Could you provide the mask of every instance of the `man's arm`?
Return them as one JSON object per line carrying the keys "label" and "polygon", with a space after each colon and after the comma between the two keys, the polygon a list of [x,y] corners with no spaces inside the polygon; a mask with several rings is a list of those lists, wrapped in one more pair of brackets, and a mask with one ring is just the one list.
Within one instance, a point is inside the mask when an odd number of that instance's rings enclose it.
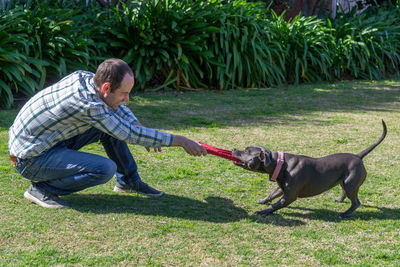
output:
{"label": "man's arm", "polygon": [[[188,154],[196,156],[205,155],[207,154],[205,148],[196,142],[187,138],[183,136],[178,136],[174,135],[172,146],[178,146],[183,147]],[[135,116],[130,109],[123,105],[120,105],[118,112],[119,114],[134,125],[141,126],[143,126],[138,120]],[[155,152],[160,152],[162,151],[161,147],[155,147],[153,148]],[[146,150],[150,153],[150,148],[149,146],[145,146]]]}
{"label": "man's arm", "polygon": [[[153,147],[155,153],[156,152],[162,152],[162,148],[160,147]],[[137,121],[132,124],[139,126],[144,126],[138,121]],[[150,151],[150,146],[145,146],[145,148],[149,153]]]}
{"label": "man's arm", "polygon": [[121,104],[116,112],[118,112],[116,113],[127,121],[133,124],[138,123],[139,123],[139,121],[133,113],[129,108],[122,104]]}
{"label": "man's arm", "polygon": [[[201,145],[194,141],[183,136],[175,135],[174,134],[173,140],[171,146],[174,146],[183,147],[188,154],[195,156],[207,155],[207,152],[205,148]],[[162,152],[161,147],[154,147],[154,151],[157,152]],[[150,151],[150,147],[146,145],[146,149],[149,153]],[[141,123],[137,122],[136,121],[135,125],[142,126]]]}
{"label": "man's arm", "polygon": [[107,112],[108,108],[103,105],[96,105],[87,110],[88,111],[80,114],[84,114],[83,119],[93,126],[106,133],[126,142],[139,144],[148,147],[155,147],[158,152],[161,146],[178,146],[184,148],[187,153],[194,156],[206,155],[207,153],[205,148],[196,142],[183,136],[169,134],[142,126],[139,122],[127,121],[123,118],[112,112]]}

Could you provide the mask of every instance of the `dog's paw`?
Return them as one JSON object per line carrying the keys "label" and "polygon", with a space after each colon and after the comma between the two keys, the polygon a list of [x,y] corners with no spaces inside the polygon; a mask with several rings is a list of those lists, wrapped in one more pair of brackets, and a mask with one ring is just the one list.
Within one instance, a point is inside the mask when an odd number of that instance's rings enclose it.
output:
{"label": "dog's paw", "polygon": [[264,210],[258,211],[255,212],[256,215],[268,215],[272,213],[267,209]]}
{"label": "dog's paw", "polygon": [[339,216],[340,219],[346,219],[350,217],[350,214],[349,214],[345,212],[344,213],[340,213]]}

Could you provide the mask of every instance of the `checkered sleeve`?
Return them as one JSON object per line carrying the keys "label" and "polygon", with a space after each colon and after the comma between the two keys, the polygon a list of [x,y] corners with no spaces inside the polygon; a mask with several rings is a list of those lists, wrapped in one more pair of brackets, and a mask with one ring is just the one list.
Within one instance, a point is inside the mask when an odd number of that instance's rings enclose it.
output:
{"label": "checkered sleeve", "polygon": [[100,130],[116,138],[129,143],[139,144],[145,146],[157,147],[164,146],[171,146],[174,135],[153,129],[141,126],[133,125],[131,121],[137,120],[134,116],[127,120],[124,117],[126,116],[121,116],[119,110],[115,111],[103,104],[97,104],[89,106],[86,111],[83,120]]}
{"label": "checkered sleeve", "polygon": [[117,111],[116,112],[118,115],[127,121],[133,124],[139,122],[139,121],[132,112],[129,108],[122,104],[121,103]]}

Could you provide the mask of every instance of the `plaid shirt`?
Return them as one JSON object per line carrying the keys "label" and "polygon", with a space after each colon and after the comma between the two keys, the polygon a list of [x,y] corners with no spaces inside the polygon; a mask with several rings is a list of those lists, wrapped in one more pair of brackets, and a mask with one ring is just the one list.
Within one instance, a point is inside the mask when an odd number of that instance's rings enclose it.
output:
{"label": "plaid shirt", "polygon": [[39,92],[28,101],[19,112],[13,124],[9,130],[9,154],[23,159],[37,156],[51,148],[59,142],[83,133],[94,126],[101,131],[125,142],[155,147],[171,146],[173,135],[133,124],[139,121],[130,110],[122,104],[115,110],[106,105],[99,97],[93,81],[94,74],[86,71],[76,71],[55,84]]}

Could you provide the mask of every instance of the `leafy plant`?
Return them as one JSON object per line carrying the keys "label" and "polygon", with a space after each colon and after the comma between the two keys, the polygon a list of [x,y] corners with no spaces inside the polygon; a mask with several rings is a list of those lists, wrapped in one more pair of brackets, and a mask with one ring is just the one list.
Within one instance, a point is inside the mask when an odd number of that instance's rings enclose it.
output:
{"label": "leafy plant", "polygon": [[390,10],[383,8],[370,8],[368,12],[357,16],[340,14],[335,21],[325,20],[298,15],[292,21],[285,21],[284,14],[280,16],[256,3],[249,3],[243,0],[212,1],[188,0],[171,0],[129,1],[114,8],[103,8],[94,1],[41,0],[11,0],[0,6],[0,17],[0,70],[0,105],[10,107],[15,94],[31,95],[37,90],[70,72],[79,69],[95,70],[99,63],[107,57],[121,57],[134,69],[137,83],[135,90],[176,88],[214,88],[222,90],[233,88],[274,86],[284,83],[296,83],[348,78],[379,79],[389,74],[399,74],[400,58],[400,12],[398,6]]}
{"label": "leafy plant", "polygon": [[[399,10],[392,11],[380,8],[378,9],[370,9],[369,11],[356,16],[352,14],[340,14],[333,24],[335,30],[334,35],[336,42],[336,49],[337,53],[334,58],[334,69],[336,77],[350,76],[350,77],[366,79],[379,79],[392,72],[398,72],[400,63],[400,37]],[[375,12],[372,16],[370,12]]]}
{"label": "leafy plant", "polygon": [[101,36],[104,29],[102,24],[101,15],[110,11],[102,9],[93,3],[88,6],[82,0],[80,6],[72,6],[67,2],[42,0],[39,5],[33,1],[9,1],[1,12],[2,22],[0,26],[1,35],[0,50],[2,61],[0,79],[2,95],[6,94],[0,105],[10,107],[13,101],[13,94],[21,94],[27,96],[33,95],[36,90],[42,89],[44,85],[53,82],[71,71],[78,69],[84,69],[95,70],[100,61],[107,57],[107,45]]}
{"label": "leafy plant", "polygon": [[283,50],[284,54],[284,68],[285,78],[287,82],[297,84],[303,81],[310,81],[331,80],[332,76],[330,70],[332,63],[332,58],[334,51],[334,40],[332,34],[332,30],[326,25],[325,21],[314,17],[305,17],[298,15],[290,21],[285,21],[284,17],[284,13],[278,16],[272,10],[272,15],[269,29],[275,33],[276,38]]}
{"label": "leafy plant", "polygon": [[[124,5],[122,9],[115,9],[116,26],[114,18],[109,19],[110,34],[115,40],[111,44],[119,56],[132,65],[135,70],[138,83],[138,89],[143,89],[153,82],[162,84],[159,88],[164,88],[174,82],[179,90],[181,85],[188,87],[207,87],[223,89],[235,87],[247,87],[262,86],[280,83],[283,77],[281,70],[278,65],[280,54],[272,50],[280,48],[276,46],[270,46],[266,40],[271,39],[268,33],[263,32],[265,21],[262,19],[264,15],[263,10],[254,4],[249,4],[242,0],[222,2],[218,1],[175,1],[162,0],[138,2],[131,6]],[[272,59],[273,54],[278,60]]]}
{"label": "leafy plant", "polygon": [[10,108],[12,106],[14,99],[14,94],[20,94],[32,96],[38,86],[36,80],[40,79],[40,74],[37,70],[45,65],[43,62],[35,60],[22,52],[29,47],[28,36],[24,33],[16,33],[23,18],[23,13],[19,10],[15,10],[8,12],[0,12],[0,61],[1,65],[0,80],[0,107]]}
{"label": "leafy plant", "polygon": [[93,70],[101,59],[100,55],[106,51],[105,45],[100,41],[99,37],[102,30],[102,20],[98,17],[103,11],[98,5],[92,4],[86,5],[85,1],[81,1],[73,4],[67,1],[59,1],[41,0],[39,4],[34,1],[12,1],[15,6],[12,10],[22,10],[23,14],[23,18],[20,23],[17,31],[28,36],[28,45],[25,50],[26,55],[33,58],[47,61],[48,67],[41,69],[42,82],[40,84],[41,89],[45,80],[55,80],[76,69],[89,69]]}
{"label": "leafy plant", "polygon": [[24,31],[29,35],[32,45],[27,53],[34,58],[46,59],[51,67],[50,71],[56,76],[59,77],[67,73],[67,66],[71,69],[75,69],[88,64],[89,56],[86,47],[88,43],[81,28],[77,27],[76,23],[71,18],[79,12],[76,10],[70,9],[54,8],[48,9],[42,5],[36,5],[24,9],[25,19]]}
{"label": "leafy plant", "polygon": [[206,17],[208,23],[219,29],[219,31],[209,37],[208,42],[209,49],[213,54],[210,73],[215,75],[210,80],[211,84],[220,89],[227,89],[237,87],[262,87],[274,85],[282,83],[284,76],[282,70],[282,49],[279,43],[274,40],[274,33],[271,33],[266,26],[265,14],[263,9],[257,4],[246,3],[248,2],[239,0],[226,3],[215,4],[211,10],[209,17]]}
{"label": "leafy plant", "polygon": [[123,5],[121,9],[116,8],[114,16],[109,21],[110,34],[115,41],[111,42],[116,55],[122,58],[134,68],[137,81],[137,88],[143,89],[156,76],[156,84],[160,83],[164,87],[176,82],[178,89],[181,81],[188,87],[206,86],[200,81],[204,71],[198,66],[211,55],[207,49],[205,39],[209,33],[215,32],[214,28],[207,25],[202,17],[202,13],[197,13],[200,1],[191,4],[187,1],[174,1],[162,0],[160,1],[144,1],[132,6]]}

